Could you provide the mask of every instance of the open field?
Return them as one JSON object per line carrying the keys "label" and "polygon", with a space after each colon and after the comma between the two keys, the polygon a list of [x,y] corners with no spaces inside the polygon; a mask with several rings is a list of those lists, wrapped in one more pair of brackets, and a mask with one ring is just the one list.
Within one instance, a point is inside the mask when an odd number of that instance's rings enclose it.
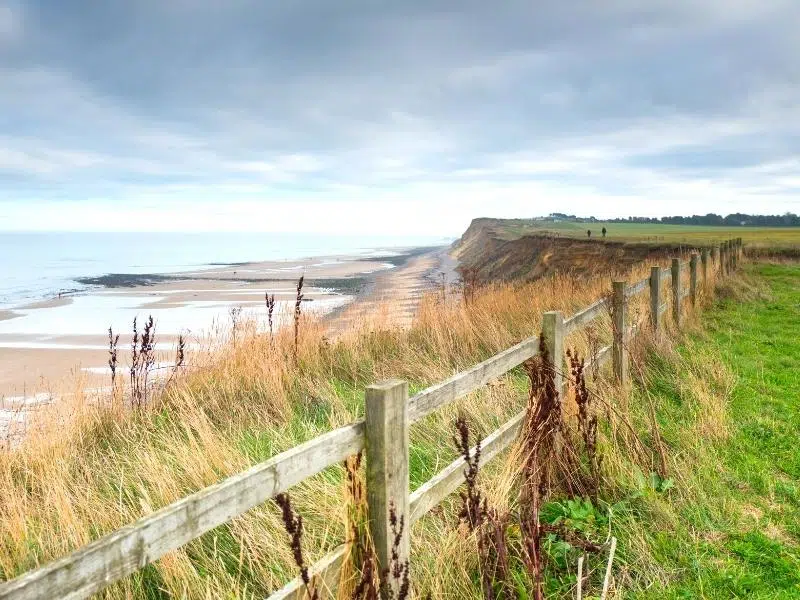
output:
{"label": "open field", "polygon": [[779,246],[800,245],[800,228],[777,228],[674,225],[643,223],[614,223],[608,222],[586,223],[568,221],[556,222],[548,222],[519,219],[495,221],[500,225],[496,230],[506,239],[515,239],[524,235],[543,233],[555,233],[561,236],[587,239],[587,230],[592,230],[592,239],[602,239],[602,230],[604,226],[607,230],[607,239],[611,241],[664,243],[671,244],[696,244],[711,245],[735,237],[741,237],[746,244]]}

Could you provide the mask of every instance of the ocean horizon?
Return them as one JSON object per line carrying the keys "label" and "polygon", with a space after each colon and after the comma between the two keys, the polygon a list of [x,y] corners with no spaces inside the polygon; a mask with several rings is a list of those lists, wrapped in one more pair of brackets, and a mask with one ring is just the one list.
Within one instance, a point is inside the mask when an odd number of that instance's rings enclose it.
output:
{"label": "ocean horizon", "polygon": [[297,233],[207,232],[179,233],[151,232],[0,232],[0,308],[9,309],[52,297],[60,293],[76,293],[97,287],[80,283],[78,279],[113,274],[159,274],[191,271],[220,265],[275,260],[293,260],[322,256],[367,256],[406,247],[445,245],[450,239],[428,236],[364,236]]}

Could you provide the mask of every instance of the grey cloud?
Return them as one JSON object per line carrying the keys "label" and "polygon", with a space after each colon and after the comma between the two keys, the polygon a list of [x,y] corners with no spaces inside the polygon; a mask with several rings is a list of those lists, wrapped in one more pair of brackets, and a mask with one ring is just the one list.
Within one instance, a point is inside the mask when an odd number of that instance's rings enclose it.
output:
{"label": "grey cloud", "polygon": [[0,132],[6,150],[0,153],[0,190],[41,190],[41,181],[74,189],[105,190],[134,185],[255,183],[271,186],[397,185],[407,181],[524,178],[588,182],[598,190],[641,190],[641,177],[654,171],[673,178],[735,177],[735,170],[797,156],[798,93],[800,89],[800,5],[793,1],[677,0],[542,3],[466,1],[368,2],[220,0],[70,2],[34,0],[18,5],[0,2],[0,44],[14,30],[14,41],[0,45]]}

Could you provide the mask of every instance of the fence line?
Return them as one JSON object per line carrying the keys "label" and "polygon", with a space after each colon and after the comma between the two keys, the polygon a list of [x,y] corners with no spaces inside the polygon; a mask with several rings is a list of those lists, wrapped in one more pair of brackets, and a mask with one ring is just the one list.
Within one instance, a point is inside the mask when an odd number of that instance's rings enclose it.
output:
{"label": "fence line", "polygon": [[[388,507],[393,505],[406,523],[414,523],[451,493],[464,481],[463,458],[458,458],[415,491],[408,492],[408,426],[518,366],[538,353],[539,336],[534,336],[408,399],[406,383],[397,380],[368,387],[365,420],[333,430],[169,505],[66,556],[0,585],[0,600],[24,600],[38,598],[86,598],[196,538],[329,467],[367,448],[367,492],[372,514],[370,528],[381,566],[386,564],[389,548]],[[650,325],[657,334],[661,326],[660,315],[669,308],[660,299],[662,281],[671,281],[673,318],[680,325],[682,299],[689,295],[694,306],[698,287],[697,254],[692,254],[689,265],[673,258],[671,271],[653,266],[650,276],[629,286],[623,281],[614,282],[612,298],[601,299],[565,320],[557,310],[544,314],[542,338],[549,355],[563,360],[563,339],[611,309],[614,333],[612,345],[602,349],[591,361],[599,367],[611,358],[616,379],[623,384],[627,378],[627,339],[641,327],[627,324],[627,304],[630,298],[650,288]],[[513,443],[526,414],[523,410],[481,441],[482,467]],[[338,573],[347,552],[344,544],[310,567],[309,573],[331,591],[338,585]],[[737,267],[744,248],[740,237],[713,248],[709,258],[720,274],[728,274]],[[304,592],[297,578],[272,595],[270,599],[299,598]],[[703,286],[708,285],[708,250],[702,251]],[[557,392],[564,393],[563,368],[556,363]],[[681,273],[689,270],[689,290],[682,290]],[[407,557],[409,542],[406,538],[401,545],[401,559]]]}
{"label": "fence line", "polygon": [[[458,457],[433,477],[410,494],[410,520],[411,526],[444,499],[448,495],[456,490],[464,481],[464,457]],[[519,412],[480,442],[481,453],[480,470],[514,442],[526,415],[527,409]],[[310,576],[323,585],[325,592],[334,597],[338,587],[338,572],[348,549],[343,543],[314,564],[309,570]],[[268,600],[282,600],[294,597],[301,598],[305,591],[303,583],[299,576],[270,596]],[[610,359],[611,346],[606,346],[598,351],[596,355],[585,364],[585,371],[589,371],[591,367],[601,367]],[[469,449],[470,457],[475,455],[476,445]]]}

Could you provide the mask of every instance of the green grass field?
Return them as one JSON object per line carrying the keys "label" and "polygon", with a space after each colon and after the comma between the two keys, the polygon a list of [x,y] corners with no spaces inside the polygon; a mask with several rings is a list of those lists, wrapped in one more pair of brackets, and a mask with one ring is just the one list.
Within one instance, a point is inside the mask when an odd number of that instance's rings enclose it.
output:
{"label": "green grass field", "polygon": [[677,371],[668,363],[654,359],[649,367],[652,377],[649,387],[660,407],[659,418],[673,453],[687,453],[693,460],[683,482],[689,489],[685,498],[674,498],[675,519],[667,530],[662,520],[648,522],[642,513],[632,520],[644,530],[655,559],[669,575],[667,584],[630,595],[636,598],[748,598],[753,599],[800,598],[800,450],[798,446],[800,416],[800,265],[787,266],[761,265],[748,267],[750,292],[743,302],[741,295],[716,302],[713,308],[703,315],[704,332],[693,337],[679,351],[684,358],[717,356],[736,377],[727,404],[727,437],[717,444],[698,439],[698,445],[687,445],[682,435],[699,417],[692,410],[690,387],[685,375]]}
{"label": "green grass field", "polygon": [[748,244],[784,246],[800,245],[800,228],[719,227],[708,226],[668,225],[644,223],[610,223],[606,222],[588,223],[565,221],[554,223],[519,219],[504,221],[502,227],[503,238],[512,239],[535,233],[553,232],[565,237],[587,238],[587,230],[592,229],[592,239],[602,239],[602,230],[604,226],[607,230],[607,239],[611,241],[715,244],[739,236]]}

